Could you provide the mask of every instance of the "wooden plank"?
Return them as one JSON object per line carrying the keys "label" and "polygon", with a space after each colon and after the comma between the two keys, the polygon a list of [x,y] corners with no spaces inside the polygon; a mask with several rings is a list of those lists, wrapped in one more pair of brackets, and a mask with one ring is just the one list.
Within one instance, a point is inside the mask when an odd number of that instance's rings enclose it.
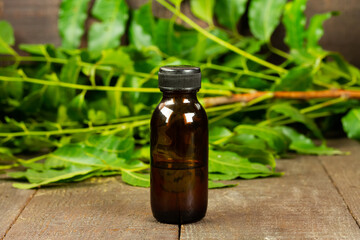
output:
{"label": "wooden plank", "polygon": [[2,178],[4,179],[0,179],[0,238],[1,240],[7,232],[31,198],[35,191],[36,190],[22,190],[16,189],[11,186],[13,182],[7,181],[9,180]]}
{"label": "wooden plank", "polygon": [[353,217],[357,222],[360,228],[360,145],[357,141],[343,139],[343,141],[330,141],[329,145],[342,149],[345,151],[349,151],[351,154],[347,156],[335,157],[334,156],[328,157],[321,157],[321,161],[327,172],[346,203]]}
{"label": "wooden plank", "polygon": [[360,239],[360,231],[356,223],[348,211],[347,207],[330,180],[317,157],[308,156],[289,160],[280,160],[278,164],[280,169],[286,172],[284,177],[237,181],[239,185],[233,188],[215,190],[209,191],[209,207],[207,216],[200,222],[190,225],[183,225],[181,229],[181,239],[301,239]]}
{"label": "wooden plank", "polygon": [[8,233],[5,239],[178,239],[178,226],[172,225],[160,224],[153,218],[150,208],[150,198],[149,189],[133,187],[123,184],[119,178],[111,177],[109,178],[99,178],[81,183],[64,185],[57,187],[44,188],[39,190]]}
{"label": "wooden plank", "polygon": [[15,34],[16,44],[23,43],[51,43],[56,45],[60,45],[60,40],[57,28],[58,10],[61,0],[44,0],[40,1],[36,0],[0,0],[2,7],[2,13],[0,13],[0,18],[9,21],[13,26]]}

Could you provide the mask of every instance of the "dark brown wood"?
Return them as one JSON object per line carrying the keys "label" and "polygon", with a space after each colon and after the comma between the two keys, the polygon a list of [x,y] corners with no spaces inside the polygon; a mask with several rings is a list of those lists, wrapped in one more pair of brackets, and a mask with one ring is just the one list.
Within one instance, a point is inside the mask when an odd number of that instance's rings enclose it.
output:
{"label": "dark brown wood", "polygon": [[113,177],[108,178],[100,178],[77,184],[69,184],[65,186],[40,189],[36,194],[7,234],[5,239],[177,239],[178,235],[178,225],[171,225],[161,224],[156,221],[151,214],[149,189],[133,187],[123,184],[119,178]]}
{"label": "dark brown wood", "polygon": [[324,35],[320,42],[323,47],[328,50],[340,52],[344,55],[345,59],[359,67],[360,67],[360,57],[359,53],[360,45],[360,27],[358,26],[360,19],[360,7],[359,0],[310,0],[307,6],[306,15],[309,17],[315,14],[333,11],[340,11],[340,15],[326,21],[324,25]]}
{"label": "dark brown wood", "polygon": [[281,170],[285,171],[285,176],[278,178],[259,179],[246,181],[236,181],[238,187],[219,190],[209,191],[209,206],[208,213],[203,221],[190,225],[183,225],[181,229],[181,239],[302,239],[360,239],[360,229],[347,209],[346,205],[332,183],[317,157],[307,156],[309,157],[301,157],[291,160],[280,160],[278,165]]}
{"label": "dark brown wood", "polygon": [[57,28],[58,10],[61,0],[40,0],[42,1],[34,0],[0,0],[3,10],[1,15],[0,11],[0,19],[4,19],[10,22],[14,29],[15,34],[16,44],[25,43],[51,43],[56,45],[60,45],[60,39]]}
{"label": "dark brown wood", "polygon": [[345,140],[339,141],[330,141],[330,145],[350,152],[350,155],[339,157],[332,156],[328,157],[321,156],[320,158],[323,165],[331,178],[334,184],[346,203],[353,217],[357,222],[360,228],[360,144],[354,141],[343,139]]}
{"label": "dark brown wood", "polygon": [[21,213],[35,192],[35,190],[21,190],[12,188],[12,182],[5,179],[0,179],[0,239],[2,239]]}

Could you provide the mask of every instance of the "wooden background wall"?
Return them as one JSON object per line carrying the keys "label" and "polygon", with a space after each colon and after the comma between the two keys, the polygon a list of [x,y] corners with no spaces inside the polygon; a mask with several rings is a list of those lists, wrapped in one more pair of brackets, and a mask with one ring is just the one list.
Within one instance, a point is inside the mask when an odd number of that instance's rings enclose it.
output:
{"label": "wooden background wall", "polygon": [[[61,0],[0,0],[0,19],[8,20],[13,26],[15,30],[16,39],[16,43],[52,43],[56,45],[60,45],[60,40],[57,28],[57,24],[58,10]],[[359,67],[360,67],[360,0],[309,0],[306,12],[307,16],[312,16],[313,14],[336,10],[341,11],[341,15],[329,20],[325,24],[325,34],[321,41],[321,43],[325,49],[341,52],[347,60]],[[154,4],[153,11],[158,16],[171,16],[171,14],[157,4]],[[132,8],[137,8],[148,0],[126,0]],[[275,42],[282,38],[283,32],[280,27],[274,37]],[[282,46],[281,42],[276,45]]]}

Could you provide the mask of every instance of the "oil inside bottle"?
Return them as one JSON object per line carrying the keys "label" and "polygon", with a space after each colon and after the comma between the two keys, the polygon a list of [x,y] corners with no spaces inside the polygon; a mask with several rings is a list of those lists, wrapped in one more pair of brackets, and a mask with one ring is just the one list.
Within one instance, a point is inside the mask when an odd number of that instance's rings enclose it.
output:
{"label": "oil inside bottle", "polygon": [[152,186],[155,187],[151,189],[152,205],[152,209],[157,209],[154,215],[157,220],[161,222],[181,224],[196,221],[204,217],[206,212],[208,188],[208,182],[206,181],[207,177],[207,167],[203,166],[183,169],[154,167],[152,167],[151,176]]}

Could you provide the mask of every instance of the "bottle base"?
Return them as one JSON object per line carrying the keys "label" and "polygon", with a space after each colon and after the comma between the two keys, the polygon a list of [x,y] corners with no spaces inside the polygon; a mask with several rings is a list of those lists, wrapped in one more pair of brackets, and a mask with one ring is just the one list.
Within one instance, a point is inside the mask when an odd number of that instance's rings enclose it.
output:
{"label": "bottle base", "polygon": [[203,213],[193,216],[186,216],[186,214],[178,214],[165,213],[167,214],[154,215],[154,218],[159,222],[169,224],[185,224],[197,222],[201,220],[205,217],[205,213]]}

